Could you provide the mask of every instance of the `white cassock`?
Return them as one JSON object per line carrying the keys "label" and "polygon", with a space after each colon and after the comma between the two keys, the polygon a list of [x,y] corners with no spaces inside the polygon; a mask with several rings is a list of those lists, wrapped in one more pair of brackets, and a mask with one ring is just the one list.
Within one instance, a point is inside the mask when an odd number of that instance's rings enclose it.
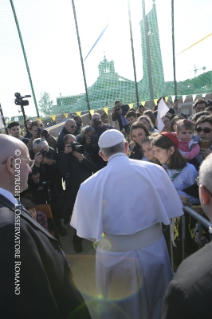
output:
{"label": "white cassock", "polygon": [[170,218],[183,215],[182,204],[170,178],[162,167],[148,162],[132,160],[122,153],[117,153],[109,158],[108,165],[81,184],[75,203],[71,224],[77,231],[78,236],[98,243],[96,257],[96,280],[101,312],[101,318],[114,319],[126,318],[135,319],[159,319],[163,297],[172,275],[166,243],[161,231],[160,222],[166,225],[170,224]]}

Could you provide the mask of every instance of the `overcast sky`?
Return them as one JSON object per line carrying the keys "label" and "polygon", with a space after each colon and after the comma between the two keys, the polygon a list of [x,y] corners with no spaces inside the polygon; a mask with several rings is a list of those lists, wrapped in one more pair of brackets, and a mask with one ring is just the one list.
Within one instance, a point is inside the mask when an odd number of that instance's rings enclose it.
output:
{"label": "overcast sky", "polygon": [[[56,104],[56,97],[61,95],[66,96],[85,92],[84,87],[71,0],[13,0],[17,15],[24,43],[37,101],[39,101],[41,92],[47,91]],[[75,0],[75,4],[82,47],[83,57],[85,57],[107,23],[110,21],[110,25],[101,39],[85,62],[86,76],[88,87],[94,83],[98,75],[98,65],[105,55],[108,60],[114,60],[115,70],[119,75],[133,80],[133,74],[127,0]],[[9,0],[0,0],[0,100],[5,116],[19,115],[18,108],[14,103],[14,93],[19,92],[24,95],[28,93],[32,95],[25,64],[17,31]],[[176,54],[180,52],[212,32],[211,14],[212,0],[175,0],[175,40]],[[198,70],[197,76],[202,72],[202,67],[206,66],[206,71],[212,70],[211,52],[212,36],[176,58],[177,80],[183,80],[194,77],[194,64]],[[160,39],[165,79],[167,81],[173,80],[172,56],[171,19],[171,0],[157,0],[156,2]],[[130,0],[131,8],[137,77],[139,81],[142,77],[142,62],[141,39],[139,23],[142,19],[142,0]],[[36,115],[33,99],[31,97],[30,104],[26,109],[26,115]],[[146,0],[146,14],[152,7],[152,0]]]}

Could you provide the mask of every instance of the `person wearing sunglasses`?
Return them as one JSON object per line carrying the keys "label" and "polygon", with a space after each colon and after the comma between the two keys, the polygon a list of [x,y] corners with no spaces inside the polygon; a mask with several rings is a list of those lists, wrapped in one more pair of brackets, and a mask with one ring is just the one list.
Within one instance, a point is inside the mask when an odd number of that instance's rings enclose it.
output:
{"label": "person wearing sunglasses", "polygon": [[73,119],[67,119],[65,122],[64,126],[58,138],[58,152],[63,152],[64,148],[64,141],[63,139],[65,135],[70,134],[74,135],[75,137],[78,133],[77,132],[77,125],[75,120]]}
{"label": "person wearing sunglasses", "polygon": [[[195,125],[195,130],[197,135],[201,138],[203,142],[200,146],[200,154],[203,158],[204,160],[212,151],[212,115],[208,115],[210,116],[201,116],[197,121]],[[204,142],[205,140],[205,144]],[[208,144],[207,142],[208,140]]]}
{"label": "person wearing sunglasses", "polygon": [[33,218],[26,209],[19,202],[20,193],[27,189],[28,176],[31,172],[31,163],[27,146],[23,142],[16,138],[2,134],[0,136],[0,171],[0,275],[0,318],[80,318],[91,319],[90,315],[82,297],[73,282],[69,264],[57,240]]}

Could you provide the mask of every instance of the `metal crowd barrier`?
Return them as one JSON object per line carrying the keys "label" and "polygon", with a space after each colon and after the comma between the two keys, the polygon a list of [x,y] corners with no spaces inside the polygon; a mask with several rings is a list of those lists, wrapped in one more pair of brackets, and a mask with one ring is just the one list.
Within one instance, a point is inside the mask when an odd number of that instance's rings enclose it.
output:
{"label": "metal crowd barrier", "polygon": [[[212,236],[212,225],[210,221],[202,216],[198,213],[189,207],[188,206],[184,206],[183,209],[184,213],[187,213],[195,219],[196,219],[199,224],[198,226],[200,236],[202,233],[202,226],[203,226],[208,229],[208,231],[211,238]],[[185,237],[186,230],[185,215],[183,215],[182,217],[181,215],[182,223],[181,221],[182,231],[182,260],[186,259],[185,258],[185,243],[186,235]],[[171,250],[170,248],[171,258],[171,264],[173,270],[174,268],[174,264],[173,247],[170,239]],[[201,247],[203,246],[199,246],[199,250]]]}

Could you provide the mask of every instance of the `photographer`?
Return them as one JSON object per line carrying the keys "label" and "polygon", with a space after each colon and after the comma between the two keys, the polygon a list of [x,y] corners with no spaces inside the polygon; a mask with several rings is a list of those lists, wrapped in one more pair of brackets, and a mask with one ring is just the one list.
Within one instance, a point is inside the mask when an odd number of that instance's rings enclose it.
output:
{"label": "photographer", "polygon": [[81,116],[77,115],[74,115],[73,118],[75,121],[77,126],[76,129],[75,135],[77,135],[81,133],[81,130],[83,125]]}
{"label": "photographer", "polygon": [[33,141],[38,138],[45,138],[49,146],[56,150],[57,144],[57,143],[56,139],[52,136],[51,136],[47,130],[44,130],[44,127],[42,121],[37,120],[39,121],[34,121],[32,122],[29,130],[32,135],[32,137],[27,145],[28,148],[31,149],[33,144]]}
{"label": "photographer", "polygon": [[65,124],[58,138],[58,152],[63,152],[64,148],[64,143],[63,139],[65,135],[70,134],[75,135],[75,137],[78,133],[77,132],[77,125],[74,119],[67,119],[65,122]]}
{"label": "photographer", "polygon": [[[95,132],[94,135],[96,136],[97,140],[97,144],[98,142],[99,138],[104,131],[115,128],[110,125],[102,123],[101,117],[99,113],[94,113],[90,122],[90,125],[94,128]],[[99,156],[99,148],[98,143],[96,146],[96,147],[94,155],[94,160],[97,165],[97,169],[99,170],[106,166],[106,162]]]}
{"label": "photographer", "polygon": [[38,138],[33,141],[33,149],[35,163],[32,169],[32,172],[29,176],[29,190],[31,194],[36,205],[49,203],[51,206],[55,223],[58,230],[59,234],[63,236],[66,235],[66,229],[61,225],[61,221],[58,214],[55,213],[54,208],[54,202],[56,202],[59,195],[62,191],[62,182],[58,172],[57,163],[57,155],[55,151],[50,147],[45,139]]}
{"label": "photographer", "polygon": [[87,125],[82,129],[82,133],[76,136],[77,142],[84,146],[84,150],[88,153],[92,160],[97,164],[98,160],[97,159],[99,156],[98,152],[99,152],[98,142],[98,138],[95,134],[95,129],[93,126]]}
{"label": "photographer", "polygon": [[[64,138],[64,152],[60,154],[60,159],[58,165],[58,171],[61,176],[65,176],[66,186],[66,190],[68,189],[72,198],[74,204],[76,197],[78,191],[81,183],[82,183],[88,178],[96,171],[96,166],[90,158],[87,152],[84,151],[83,146],[76,142],[76,137],[68,133]],[[82,248],[81,243],[82,239],[75,234],[73,240],[74,247],[75,251],[79,253],[82,252]],[[67,224],[70,220],[70,216],[63,221]],[[73,207],[70,207],[70,215],[71,215]]]}
{"label": "photographer", "polygon": [[94,127],[95,131],[95,135],[99,138],[103,132],[104,132],[109,129],[114,129],[111,125],[107,124],[104,124],[101,119],[101,115],[98,113],[94,113],[92,117],[92,120],[90,121],[90,125]]}
{"label": "photographer", "polygon": [[121,132],[123,129],[127,132],[129,126],[129,122],[128,121],[125,117],[125,116],[129,110],[129,105],[121,105],[123,104],[119,101],[115,101],[115,106],[113,107],[112,114],[112,120],[115,121],[117,120],[119,124]]}

